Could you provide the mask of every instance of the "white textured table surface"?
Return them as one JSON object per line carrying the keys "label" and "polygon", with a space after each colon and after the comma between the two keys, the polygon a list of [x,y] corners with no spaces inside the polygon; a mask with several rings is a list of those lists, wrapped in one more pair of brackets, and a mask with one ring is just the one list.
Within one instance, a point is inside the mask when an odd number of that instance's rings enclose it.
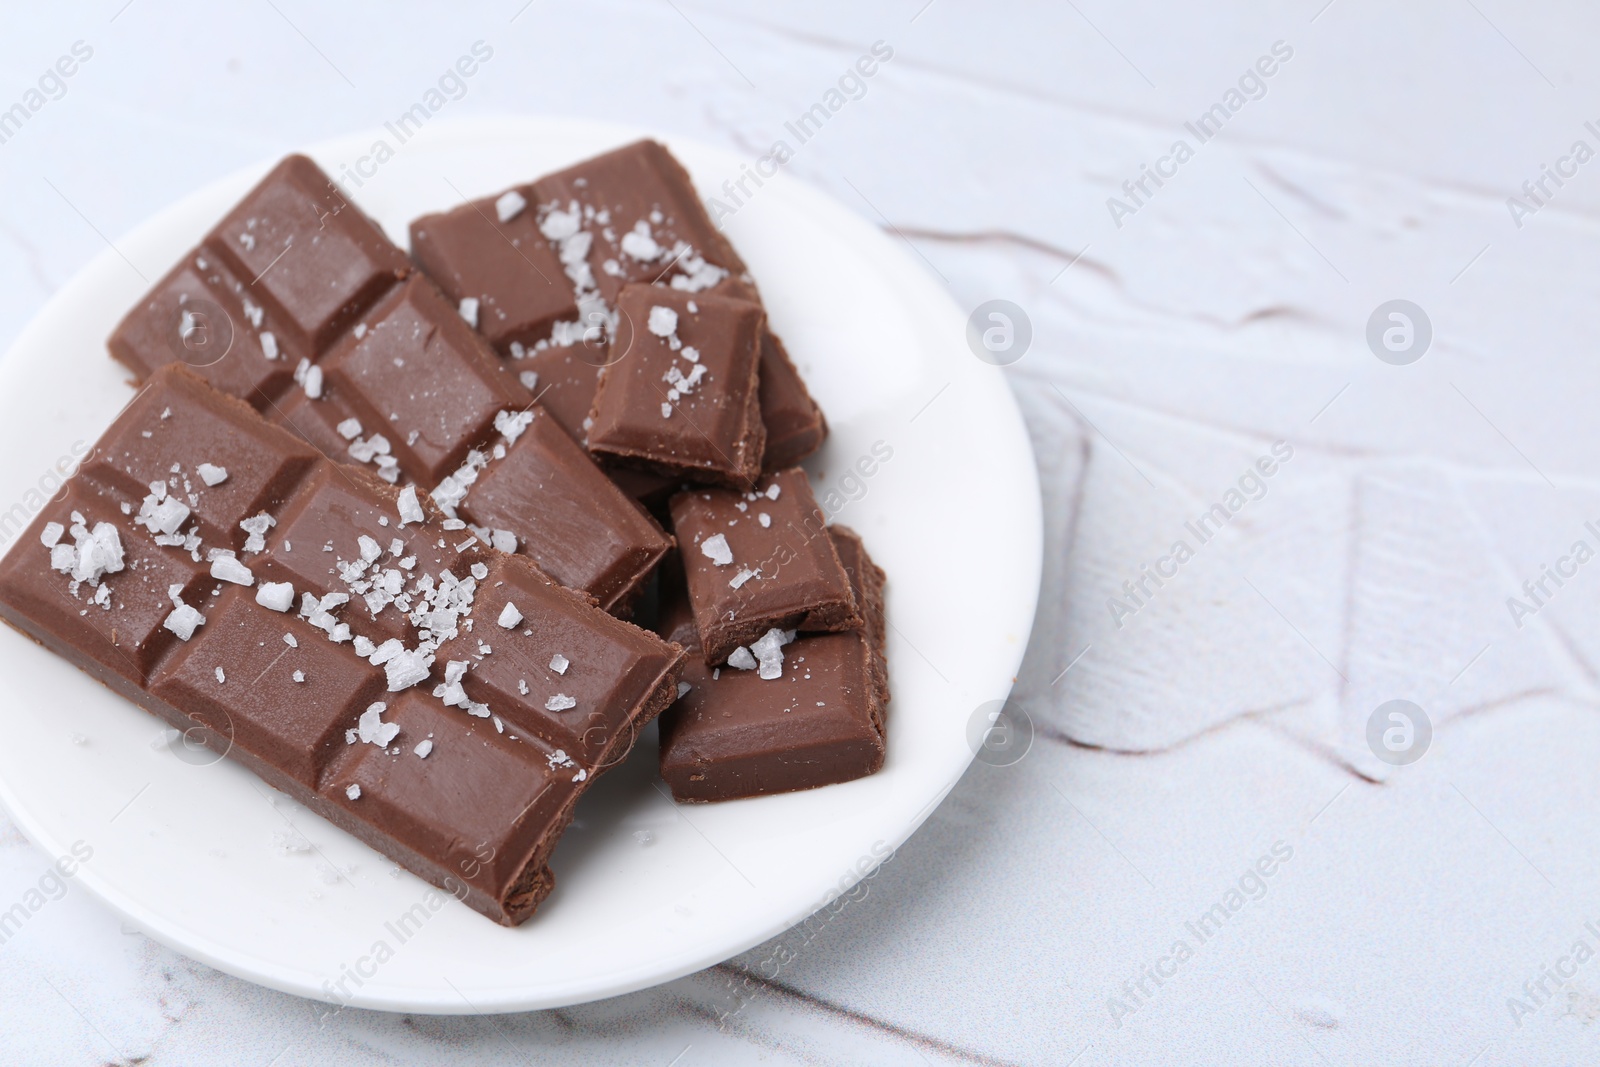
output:
{"label": "white textured table surface", "polygon": [[[1600,564],[1600,475],[1592,321],[1600,254],[1600,84],[1590,55],[1600,24],[1593,5],[1460,0],[1125,4],[668,2],[332,5],[276,0],[230,6],[111,0],[8,11],[0,38],[0,112],[81,40],[93,56],[0,144],[0,345],[108,239],[215,176],[316,139],[394,119],[478,39],[495,54],[440,114],[554,113],[615,119],[761,154],[877,40],[895,53],[788,166],[909,242],[968,309],[999,297],[1026,309],[1034,340],[1008,374],[1029,420],[1046,495],[1047,561],[1039,621],[1015,697],[1037,733],[1027,756],[1009,767],[980,763],[857,899],[744,958],[647,993],[565,1011],[488,1019],[339,1014],[220,975],[151,943],[72,886],[0,945],[0,1060],[24,1064],[933,1063],[1568,1064],[1600,1058],[1600,844]],[[1368,748],[1368,717],[1391,698],[1419,704],[1434,732],[1421,761],[1392,767]],[[1393,298],[1414,301],[1432,324],[1431,347],[1408,366],[1379,360],[1367,343],[1368,317]],[[7,826],[0,851],[0,910],[38,885],[49,860]],[[937,619],[908,623],[936,649]],[[1188,129],[1213,107],[1218,133]]]}

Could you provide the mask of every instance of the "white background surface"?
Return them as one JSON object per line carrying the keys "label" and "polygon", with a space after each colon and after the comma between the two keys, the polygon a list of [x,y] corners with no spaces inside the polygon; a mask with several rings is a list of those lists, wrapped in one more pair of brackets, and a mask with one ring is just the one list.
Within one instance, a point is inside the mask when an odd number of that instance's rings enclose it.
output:
{"label": "white background surface", "polygon": [[[348,1012],[320,1022],[318,1007],[227,978],[152,945],[73,889],[0,948],[0,1020],[8,1060],[27,1063],[876,1063],[1564,1064],[1596,1059],[1600,961],[1588,960],[1537,1005],[1522,990],[1600,926],[1595,765],[1600,752],[1600,566],[1582,569],[1520,630],[1505,601],[1600,518],[1593,341],[1600,161],[1590,163],[1519,230],[1504,202],[1600,119],[1593,7],[1456,0],[1161,4],[685,3],[519,4],[342,7],[278,0],[229,7],[112,3],[7,11],[0,41],[0,103],[9,104],[79,38],[95,58],[0,151],[0,343],[9,343],[47,296],[117,235],[185,192],[245,163],[399,115],[477,38],[496,54],[445,115],[545,112],[606,118],[686,134],[756,157],[876,39],[891,42],[896,57],[797,154],[789,169],[910,241],[966,308],[999,296],[1026,307],[1036,338],[1008,373],[1029,417],[1048,509],[1045,602],[1016,694],[1039,731],[1032,751],[1013,767],[976,766],[859,901],[746,957],[658,990],[568,1011],[499,1018],[427,1019]],[[1105,602],[1280,439],[1296,450],[1268,488],[1119,630]],[[1105,202],[1281,39],[1295,56],[1120,230]],[[1433,748],[1414,766],[1388,769],[1365,748],[1366,718],[1389,698],[1416,700],[1434,722]],[[1434,347],[1408,368],[1379,363],[1363,341],[1368,315],[1394,297],[1417,301],[1433,320]],[[1294,856],[1204,945],[1185,930],[1280,840]],[[1194,954],[1117,1027],[1107,1003],[1181,937]],[[0,852],[0,904],[18,899],[50,860],[12,832]],[[1516,1021],[1509,997],[1538,1009]]]}

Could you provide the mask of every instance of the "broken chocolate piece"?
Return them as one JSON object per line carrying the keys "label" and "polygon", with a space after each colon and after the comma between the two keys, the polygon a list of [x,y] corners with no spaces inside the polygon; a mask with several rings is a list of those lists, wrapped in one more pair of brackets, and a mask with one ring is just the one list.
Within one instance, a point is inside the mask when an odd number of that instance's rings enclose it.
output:
{"label": "broken chocolate piece", "polygon": [[548,412],[535,408],[526,413],[526,425],[517,430],[515,439],[493,454],[459,506],[459,515],[475,527],[513,532],[517,538],[516,550],[528,555],[545,573],[567,587],[588,591],[606,610],[625,615],[673,541],[643,509],[607,478]]}
{"label": "broken chocolate piece", "polygon": [[601,371],[587,438],[590,451],[625,464],[695,481],[748,488],[759,475],[766,437],[759,406],[760,341],[765,315],[756,304],[701,294],[694,296],[651,286],[633,286],[623,291],[618,303],[619,323],[612,344],[612,361]]}
{"label": "broken chocolate piece", "polygon": [[706,663],[717,664],[771,630],[842,631],[858,628],[862,622],[849,581],[803,469],[793,468],[764,478],[751,493],[720,489],[698,489],[680,493],[671,500],[671,517],[685,565],[689,593]]}

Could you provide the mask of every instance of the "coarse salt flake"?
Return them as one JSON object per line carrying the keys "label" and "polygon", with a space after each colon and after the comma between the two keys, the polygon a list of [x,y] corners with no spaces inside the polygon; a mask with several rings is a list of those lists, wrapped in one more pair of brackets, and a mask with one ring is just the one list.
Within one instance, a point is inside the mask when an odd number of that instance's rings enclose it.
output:
{"label": "coarse salt flake", "polygon": [[733,556],[725,535],[719,533],[703,540],[700,546],[702,554],[708,558],[717,566],[730,565],[733,561]]}
{"label": "coarse salt flake", "polygon": [[461,316],[469,325],[475,328],[478,326],[479,312],[479,299],[474,297],[466,297],[461,299],[458,309]]}
{"label": "coarse salt flake", "polygon": [[226,481],[229,475],[226,468],[208,463],[200,463],[197,468],[197,472],[204,483],[209,487],[214,487]]}
{"label": "coarse salt flake", "polygon": [[671,336],[677,331],[678,317],[676,311],[666,306],[656,305],[651,308],[648,315],[647,326],[650,332],[656,336],[665,338]]}
{"label": "coarse salt flake", "polygon": [[401,528],[413,522],[423,522],[426,517],[418,498],[415,486],[407,486],[401,491],[398,501],[400,524]]}
{"label": "coarse salt flake", "polygon": [[527,207],[527,201],[517,190],[510,190],[500,196],[495,202],[496,213],[499,221],[503,223],[513,220]]}
{"label": "coarse salt flake", "polygon": [[498,622],[501,627],[508,630],[513,630],[522,623],[524,617],[514,604],[508,601],[499,615]]}
{"label": "coarse salt flake", "polygon": [[213,578],[234,584],[249,587],[255,585],[255,579],[252,571],[234,556],[219,556],[211,562],[210,573]]}
{"label": "coarse salt flake", "polygon": [[[294,604],[295,595],[292,583],[286,582],[273,583],[269,582],[260,585],[256,594],[256,602],[260,605],[276,612],[287,612]],[[213,564],[213,573],[216,565]]]}
{"label": "coarse salt flake", "polygon": [[573,697],[559,693],[547,700],[545,706],[546,710],[554,712],[569,710],[577,706],[577,702]]}
{"label": "coarse salt flake", "polygon": [[570,662],[565,656],[558,653],[554,655],[549,664],[550,668],[558,674],[564,675],[570,666]]}
{"label": "coarse salt flake", "polygon": [[374,702],[362,713],[358,721],[357,732],[360,741],[386,748],[401,731],[398,723],[384,723],[381,718],[388,706],[382,702]]}

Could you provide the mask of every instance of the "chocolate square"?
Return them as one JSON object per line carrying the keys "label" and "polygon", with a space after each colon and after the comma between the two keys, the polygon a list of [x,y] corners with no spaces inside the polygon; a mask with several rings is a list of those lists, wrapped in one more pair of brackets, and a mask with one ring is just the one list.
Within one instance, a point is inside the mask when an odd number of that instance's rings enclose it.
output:
{"label": "chocolate square", "polygon": [[[136,515],[153,482],[165,483],[170,496],[192,511],[177,533],[195,528],[208,548],[236,549],[246,538],[239,525],[243,520],[278,506],[308,473],[318,457],[313,449],[260,422],[246,403],[215,391],[186,368],[175,367],[152,380],[132,401],[83,465],[84,478],[118,490],[132,500]],[[227,477],[215,486],[206,484],[199,471],[201,463],[224,469]]]}
{"label": "chocolate square", "polygon": [[863,623],[848,578],[803,469],[794,468],[765,477],[751,493],[720,489],[699,489],[679,493],[671,502],[671,516],[685,567],[687,584],[706,664],[717,664],[771,630],[840,631],[855,629]]}
{"label": "chocolate square", "polygon": [[412,257],[457,305],[464,299],[477,300],[476,328],[502,355],[510,355],[513,342],[525,347],[549,339],[555,322],[576,320],[579,315],[572,284],[546,238],[540,232],[532,187],[520,187],[496,196],[467,203],[450,211],[418,217],[410,226]]}
{"label": "chocolate square", "polygon": [[125,316],[107,343],[112,355],[142,381],[160,367],[180,361],[221,391],[246,400],[259,409],[284,393],[292,383],[293,370],[304,353],[290,347],[289,335],[262,306],[243,299],[243,284],[223,264],[220,258],[201,249],[189,253]]}
{"label": "chocolate square", "polygon": [[389,442],[404,474],[429,490],[461,464],[470,449],[488,439],[496,415],[505,410],[522,410],[532,399],[432,284],[420,275],[407,281],[362,319],[367,328],[358,338],[352,331],[323,362],[327,384],[357,416],[364,435],[382,434]]}
{"label": "chocolate square", "polygon": [[529,422],[510,443],[497,447],[458,507],[460,516],[475,527],[512,532],[517,539],[516,550],[530,557],[543,572],[567,587],[588,592],[607,610],[624,614],[673,541],[637,504],[614,485],[548,412],[535,408],[528,412]]}
{"label": "chocolate square", "polygon": [[[706,212],[686,170],[660,143],[643,139],[542,178],[533,185],[544,235],[558,242],[567,234],[588,234],[585,260],[591,269],[592,285],[608,303],[614,302],[623,287],[632,282],[657,283],[696,292],[748,274],[746,266]],[[552,222],[552,212],[566,217]]]}
{"label": "chocolate square", "polygon": [[165,663],[150,685],[151,692],[253,757],[282,770],[314,790],[327,764],[346,746],[346,730],[356,728],[361,712],[385,695],[384,672],[352,656],[350,648],[335,644],[293,612],[279,614],[258,606],[253,589],[234,587],[206,608],[207,623]]}
{"label": "chocolate square", "polygon": [[669,703],[676,692],[669,691],[656,701],[662,679],[679,673],[683,654],[630,625],[590,611],[577,594],[541,579],[537,573],[502,560],[490,563],[489,574],[479,584],[473,633],[460,635],[440,648],[439,662],[459,661],[469,665],[460,683],[469,699],[484,705],[514,733],[536,736],[571,760],[569,775],[583,772],[589,777],[604,771],[630,750],[639,731]]}
{"label": "chocolate square", "polygon": [[[325,463],[312,475],[266,537],[267,549],[258,562],[247,559],[259,581],[288,582],[294,586],[296,612],[305,593],[319,599],[329,594],[352,594],[351,586],[343,579],[350,566],[362,560],[363,537],[368,538],[383,551],[373,568],[402,569],[410,586],[413,577],[449,569],[460,578],[473,563],[486,561],[493,552],[466,529],[442,532],[437,523],[401,525],[400,490],[386,485],[362,471]],[[392,638],[411,645],[409,624],[401,610],[385,604],[374,611],[357,591],[347,605],[332,611],[353,633],[379,644]],[[419,493],[419,502],[431,516],[435,513]],[[415,557],[411,567],[401,566],[399,561]]]}
{"label": "chocolate square", "polygon": [[279,163],[210,233],[203,244],[208,253],[222,257],[245,286],[245,294],[264,306],[282,326],[285,341],[314,360],[343,328],[411,270],[409,260],[368,217],[344,197],[334,182],[307,157],[292,154]]}
{"label": "chocolate square", "polygon": [[[204,613],[217,583],[184,549],[158,546],[124,512],[122,506],[131,503],[126,495],[80,478],[74,479],[60,497],[48,503],[0,562],[0,615],[58,653],[71,656],[70,648],[80,648],[95,661],[94,677],[122,693],[144,684],[161,661],[181,641],[164,624],[175,610],[171,587],[178,586],[180,600]],[[75,582],[72,575],[52,569],[52,550],[41,542],[47,524],[56,523],[64,529],[59,544],[73,546],[74,514],[82,515],[86,531],[107,523],[116,530],[123,554],[122,568],[95,581]],[[110,592],[106,603],[95,602],[102,587]]]}
{"label": "chocolate square", "polygon": [[650,286],[633,286],[623,291],[618,303],[619,320],[608,364],[600,374],[587,440],[590,451],[623,463],[700,482],[748,488],[759,475],[766,437],[759,406],[760,341],[766,315],[756,304],[712,296],[687,294]]}
{"label": "chocolate square", "polygon": [[[414,866],[434,869],[436,884],[469,887],[499,907],[506,923],[520,922],[547,896],[554,884],[546,863],[584,786],[567,767],[552,766],[548,753],[538,745],[497,732],[490,720],[473,718],[416,689],[387,696],[382,719],[400,728],[388,748],[365,743],[344,746],[325,775],[320,793],[326,802],[369,824],[376,823],[403,845]],[[465,901],[484,910],[478,900]],[[426,741],[425,757],[417,752]]]}
{"label": "chocolate square", "polygon": [[606,362],[606,349],[594,350],[581,345],[550,347],[530,352],[510,364],[520,382],[532,392],[538,404],[548,411],[579,444],[585,441],[588,429],[587,423],[592,407],[601,367]]}

